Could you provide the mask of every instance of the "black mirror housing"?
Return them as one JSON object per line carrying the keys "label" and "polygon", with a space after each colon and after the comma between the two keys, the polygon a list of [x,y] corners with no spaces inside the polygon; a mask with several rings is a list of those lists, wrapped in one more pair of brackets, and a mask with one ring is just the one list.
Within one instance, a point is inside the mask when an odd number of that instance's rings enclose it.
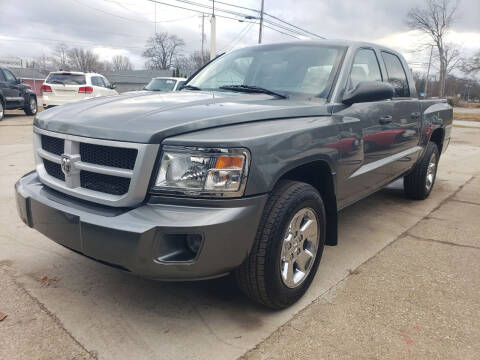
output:
{"label": "black mirror housing", "polygon": [[345,94],[343,98],[343,103],[349,105],[354,103],[369,102],[385,100],[393,98],[394,94],[394,89],[389,83],[377,81],[365,81],[359,83],[353,90]]}
{"label": "black mirror housing", "polygon": [[16,81],[17,84],[19,84],[23,83],[23,79],[19,78],[17,78]]}

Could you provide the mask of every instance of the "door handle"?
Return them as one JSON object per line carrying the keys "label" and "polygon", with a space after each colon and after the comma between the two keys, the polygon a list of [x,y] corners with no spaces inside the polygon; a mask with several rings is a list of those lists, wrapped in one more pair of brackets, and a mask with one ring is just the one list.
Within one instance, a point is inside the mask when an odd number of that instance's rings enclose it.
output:
{"label": "door handle", "polygon": [[379,123],[382,124],[387,124],[392,122],[393,118],[393,117],[388,115],[386,116],[381,116],[379,120]]}

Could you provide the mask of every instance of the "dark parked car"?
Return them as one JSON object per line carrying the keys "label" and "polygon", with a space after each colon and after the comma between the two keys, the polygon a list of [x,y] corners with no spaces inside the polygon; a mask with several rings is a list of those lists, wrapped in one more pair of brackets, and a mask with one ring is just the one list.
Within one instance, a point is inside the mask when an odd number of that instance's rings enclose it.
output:
{"label": "dark parked car", "polygon": [[5,110],[18,109],[24,110],[27,115],[35,115],[37,112],[37,98],[35,92],[31,90],[30,86],[23,84],[21,79],[18,79],[9,69],[0,66],[0,121],[4,119]]}
{"label": "dark parked car", "polygon": [[34,144],[36,170],[22,177],[16,185],[18,212],[24,222],[60,244],[90,258],[142,276],[163,280],[196,280],[213,278],[233,273],[241,289],[253,300],[273,308],[283,308],[297,301],[309,287],[317,270],[325,245],[337,245],[337,212],[403,176],[406,197],[422,200],[433,190],[439,158],[449,144],[452,125],[452,108],[443,100],[418,100],[413,78],[403,57],[393,50],[375,44],[340,41],[308,41],[256,46],[237,50],[215,59],[191,78],[180,92],[125,94],[113,97],[93,99],[44,111],[34,120]]}

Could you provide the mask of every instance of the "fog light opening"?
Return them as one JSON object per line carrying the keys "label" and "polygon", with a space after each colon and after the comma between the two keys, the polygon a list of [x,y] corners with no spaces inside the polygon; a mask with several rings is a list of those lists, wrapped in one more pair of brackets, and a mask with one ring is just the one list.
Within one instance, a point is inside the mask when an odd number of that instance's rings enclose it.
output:
{"label": "fog light opening", "polygon": [[201,245],[202,239],[201,235],[195,234],[189,234],[188,236],[187,234],[186,241],[187,245],[190,251],[196,255],[197,254],[199,250]]}

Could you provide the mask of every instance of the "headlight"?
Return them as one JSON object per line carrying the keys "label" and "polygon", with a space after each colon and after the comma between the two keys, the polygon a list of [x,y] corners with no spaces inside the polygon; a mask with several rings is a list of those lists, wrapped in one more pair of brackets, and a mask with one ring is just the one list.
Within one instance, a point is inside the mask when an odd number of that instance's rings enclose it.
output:
{"label": "headlight", "polygon": [[164,146],[162,154],[160,168],[153,188],[153,192],[173,193],[194,196],[217,197],[238,197],[243,195],[247,177],[250,158],[248,150],[244,149],[193,148],[189,147]]}

